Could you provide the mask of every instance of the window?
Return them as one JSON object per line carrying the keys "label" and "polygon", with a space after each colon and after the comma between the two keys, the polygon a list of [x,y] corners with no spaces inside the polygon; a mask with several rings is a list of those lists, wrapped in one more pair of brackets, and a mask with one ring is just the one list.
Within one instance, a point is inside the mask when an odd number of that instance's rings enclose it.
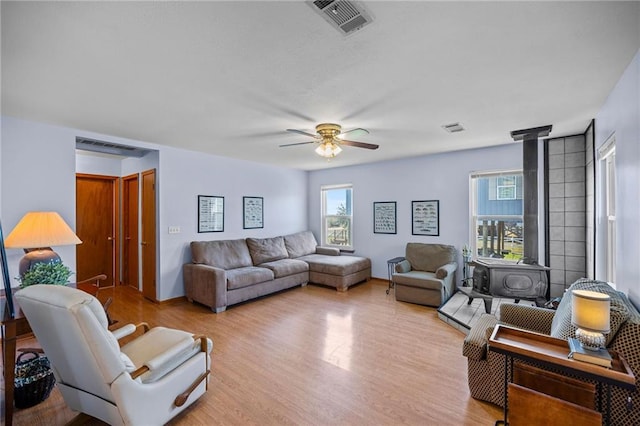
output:
{"label": "window", "polygon": [[497,179],[497,200],[516,200],[516,176],[498,176]]}
{"label": "window", "polygon": [[352,185],[334,185],[321,187],[322,207],[322,245],[333,246],[349,250],[353,249],[353,225],[352,202]]}
{"label": "window", "polygon": [[605,256],[606,280],[615,285],[616,281],[615,264],[616,252],[616,180],[615,153],[615,136],[611,136],[603,145],[599,152],[603,179],[602,184],[602,204],[603,217],[606,221],[606,225],[605,229],[606,235],[606,251]]}
{"label": "window", "polygon": [[473,173],[470,177],[470,231],[470,244],[473,257],[489,257],[517,261],[523,257],[523,187],[522,171],[512,171],[498,172],[483,172]]}

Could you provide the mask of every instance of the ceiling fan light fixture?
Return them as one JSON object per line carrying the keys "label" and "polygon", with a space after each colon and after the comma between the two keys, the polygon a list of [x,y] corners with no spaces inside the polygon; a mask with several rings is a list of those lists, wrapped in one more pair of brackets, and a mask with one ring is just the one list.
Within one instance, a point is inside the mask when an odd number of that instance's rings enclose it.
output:
{"label": "ceiling fan light fixture", "polygon": [[319,145],[315,150],[316,153],[321,156],[329,159],[334,157],[342,152],[342,148],[337,144],[331,141],[325,141]]}

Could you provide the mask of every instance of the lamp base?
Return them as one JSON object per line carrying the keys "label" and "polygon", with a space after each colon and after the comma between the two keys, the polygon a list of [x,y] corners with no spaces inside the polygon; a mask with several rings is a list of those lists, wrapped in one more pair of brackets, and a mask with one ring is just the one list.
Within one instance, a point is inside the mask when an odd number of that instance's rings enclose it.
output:
{"label": "lamp base", "polygon": [[53,261],[59,261],[61,260],[58,254],[48,247],[44,248],[31,249],[27,252],[19,262],[19,274],[22,278],[26,272],[34,265],[40,263],[47,263]]}
{"label": "lamp base", "polygon": [[598,351],[605,346],[605,338],[603,334],[599,332],[594,332],[578,328],[577,327],[575,334],[576,338],[584,349],[592,351]]}

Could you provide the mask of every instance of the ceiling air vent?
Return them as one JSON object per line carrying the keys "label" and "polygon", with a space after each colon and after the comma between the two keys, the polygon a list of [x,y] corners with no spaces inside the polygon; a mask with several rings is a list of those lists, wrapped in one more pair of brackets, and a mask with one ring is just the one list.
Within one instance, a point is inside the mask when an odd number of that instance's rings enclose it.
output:
{"label": "ceiling air vent", "polygon": [[360,29],[373,21],[372,17],[359,2],[343,0],[318,0],[311,2],[307,2],[313,9],[335,28],[339,30],[344,35],[348,35]]}
{"label": "ceiling air vent", "polygon": [[448,124],[441,126],[443,129],[450,133],[454,133],[463,131],[465,130],[461,124],[459,123],[450,123],[452,124]]}
{"label": "ceiling air vent", "polygon": [[118,144],[91,139],[88,138],[76,137],[76,149],[80,150],[130,157],[135,157],[139,158],[144,156],[151,151],[150,150]]}

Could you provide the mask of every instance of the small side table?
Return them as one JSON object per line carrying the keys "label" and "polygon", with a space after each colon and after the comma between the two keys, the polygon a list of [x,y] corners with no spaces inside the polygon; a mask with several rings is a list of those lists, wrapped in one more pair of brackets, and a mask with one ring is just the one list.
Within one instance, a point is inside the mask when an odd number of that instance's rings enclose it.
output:
{"label": "small side table", "polygon": [[395,265],[405,260],[405,257],[395,257],[391,259],[390,258],[387,262],[388,266],[388,288],[386,291],[387,296],[390,292],[390,291],[394,286],[393,279],[392,281],[392,276],[394,271]]}
{"label": "small side table", "polygon": [[508,385],[513,382],[513,375],[514,359],[526,361],[535,365],[562,375],[573,375],[581,379],[592,380],[597,383],[596,392],[598,409],[603,415],[603,425],[608,426],[610,422],[611,406],[611,386],[631,391],[635,391],[635,376],[624,358],[618,354],[611,354],[614,358],[612,369],[567,358],[570,351],[567,341],[540,334],[498,324],[494,329],[489,341],[488,350],[505,355],[504,364],[504,396],[503,419],[496,421],[496,425],[508,425]]}

